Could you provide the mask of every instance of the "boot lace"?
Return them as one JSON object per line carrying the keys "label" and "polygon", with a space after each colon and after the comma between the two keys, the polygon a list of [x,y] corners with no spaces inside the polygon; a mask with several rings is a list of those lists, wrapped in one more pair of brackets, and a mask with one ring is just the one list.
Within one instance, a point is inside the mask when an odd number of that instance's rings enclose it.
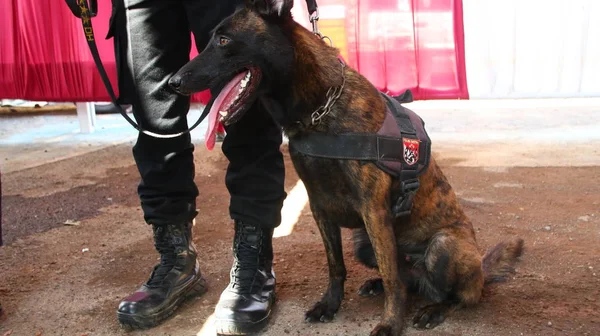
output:
{"label": "boot lace", "polygon": [[173,245],[169,240],[166,233],[167,229],[163,227],[157,227],[154,237],[156,250],[160,253],[160,262],[155,267],[147,283],[148,287],[154,288],[162,286],[166,277],[174,266],[177,260],[177,254],[175,253],[175,249]]}
{"label": "boot lace", "polygon": [[242,226],[236,238],[237,243],[234,249],[234,265],[230,274],[231,280],[231,286],[239,293],[251,293],[255,283],[256,275],[260,267],[260,252],[262,245],[262,239],[256,228]]}

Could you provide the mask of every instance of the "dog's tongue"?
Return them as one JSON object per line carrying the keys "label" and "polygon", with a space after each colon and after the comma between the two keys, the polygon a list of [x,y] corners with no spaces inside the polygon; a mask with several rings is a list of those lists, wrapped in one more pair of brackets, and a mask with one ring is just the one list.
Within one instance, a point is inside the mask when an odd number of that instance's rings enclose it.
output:
{"label": "dog's tongue", "polygon": [[216,133],[218,128],[219,118],[219,111],[226,111],[224,106],[228,98],[232,92],[242,80],[246,74],[246,72],[242,72],[236,76],[223,88],[215,99],[211,108],[209,112],[208,119],[208,127],[205,136],[205,143],[208,150],[213,150],[216,140]]}

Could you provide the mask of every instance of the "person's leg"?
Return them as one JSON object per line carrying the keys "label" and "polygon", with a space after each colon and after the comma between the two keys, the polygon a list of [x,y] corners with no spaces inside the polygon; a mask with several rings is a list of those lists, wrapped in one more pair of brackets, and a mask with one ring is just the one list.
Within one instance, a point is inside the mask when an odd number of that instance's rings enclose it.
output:
{"label": "person's leg", "polygon": [[[204,292],[204,280],[200,272],[191,236],[192,220],[196,215],[195,202],[198,192],[194,179],[193,146],[189,135],[171,139],[157,139],[140,133],[133,149],[133,154],[141,179],[138,189],[145,221],[153,227],[155,247],[160,254],[160,262],[153,270],[148,280],[134,293],[122,301],[117,312],[118,319],[123,325],[135,328],[145,328],[155,326],[172,314],[187,296]],[[178,1],[166,0],[125,0],[123,21],[115,23],[125,25],[118,37],[127,39],[127,43],[118,56],[124,57],[133,86],[132,103],[135,117],[141,128],[158,133],[172,133],[187,129],[186,115],[189,108],[189,98],[178,95],[167,84],[169,78],[188,61],[191,40],[184,7]]]}
{"label": "person's leg", "polygon": [[240,121],[225,128],[228,134],[221,149],[230,161],[226,176],[226,184],[231,196],[230,209],[231,216],[234,220],[269,229],[273,229],[279,225],[281,220],[281,210],[286,194],[284,190],[285,171],[283,157],[280,148],[282,141],[282,134],[281,130],[258,101],[245,115]]}
{"label": "person's leg", "polygon": [[[235,235],[233,244],[234,262],[230,274],[230,283],[223,292],[215,310],[215,326],[218,333],[239,335],[257,331],[268,322],[275,296],[275,279],[272,267],[273,253],[271,240],[274,228],[279,225],[281,218],[281,210],[286,194],[284,190],[284,180],[285,174],[283,156],[280,150],[282,139],[282,132],[258,101],[239,122],[225,128],[227,135],[224,139],[222,149],[229,161],[226,177],[226,185],[230,194],[230,213],[235,225]],[[190,25],[194,33],[197,46],[200,52],[208,42],[210,30],[226,16],[232,14],[238,4],[242,4],[242,0],[232,0],[213,2],[210,6],[198,1],[187,0]],[[196,19],[200,17],[213,19]],[[212,92],[213,96],[219,92]]]}
{"label": "person's leg", "polygon": [[230,213],[235,223],[235,235],[233,248],[234,260],[230,276],[230,283],[221,296],[215,311],[216,331],[223,333],[249,333],[258,331],[268,323],[275,297],[276,282],[272,266],[273,255],[272,238],[274,228],[281,223],[281,210],[286,194],[284,190],[285,169],[280,147],[282,140],[281,130],[258,102],[239,122],[225,128],[227,132],[222,148],[230,163],[227,170],[226,184],[231,196]]}

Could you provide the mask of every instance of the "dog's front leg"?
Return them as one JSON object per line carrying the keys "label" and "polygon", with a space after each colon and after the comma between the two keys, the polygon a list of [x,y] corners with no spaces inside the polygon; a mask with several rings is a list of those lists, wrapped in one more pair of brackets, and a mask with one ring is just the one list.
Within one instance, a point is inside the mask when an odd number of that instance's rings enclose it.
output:
{"label": "dog's front leg", "polygon": [[403,324],[407,290],[405,285],[400,278],[397,253],[397,246],[393,226],[393,221],[391,215],[387,209],[383,206],[374,202],[367,206],[363,214],[365,225],[373,246],[380,274],[383,281],[383,285],[385,297],[383,320],[371,331],[371,336],[376,336],[401,335],[403,330]]}
{"label": "dog's front leg", "polygon": [[325,212],[312,208],[313,214],[321,234],[326,252],[329,270],[329,285],[327,290],[320,301],[315,304],[305,315],[306,321],[311,322],[319,321],[326,322],[332,320],[339,308],[344,295],[344,283],[346,279],[346,269],[344,264],[340,228],[337,224],[328,218]]}

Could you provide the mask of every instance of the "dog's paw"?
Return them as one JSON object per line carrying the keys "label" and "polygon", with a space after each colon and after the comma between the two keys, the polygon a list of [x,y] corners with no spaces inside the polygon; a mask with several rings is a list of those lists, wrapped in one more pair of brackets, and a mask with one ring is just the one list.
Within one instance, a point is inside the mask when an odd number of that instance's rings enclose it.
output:
{"label": "dog's paw", "polygon": [[308,322],[330,322],[334,318],[337,311],[339,307],[333,307],[324,302],[317,302],[311,309],[305,313],[305,320]]}
{"label": "dog's paw", "polygon": [[365,297],[376,296],[380,294],[384,293],[384,291],[383,282],[381,278],[377,278],[375,279],[371,279],[366,281],[360,288],[358,292],[359,295]]}
{"label": "dog's paw", "polygon": [[401,325],[393,326],[389,323],[383,322],[381,322],[371,331],[370,336],[399,336],[402,334],[401,329],[402,331]]}
{"label": "dog's paw", "polygon": [[438,304],[434,304],[421,308],[417,313],[413,319],[413,327],[419,329],[432,329],[441,324],[445,320],[448,309],[448,305]]}

